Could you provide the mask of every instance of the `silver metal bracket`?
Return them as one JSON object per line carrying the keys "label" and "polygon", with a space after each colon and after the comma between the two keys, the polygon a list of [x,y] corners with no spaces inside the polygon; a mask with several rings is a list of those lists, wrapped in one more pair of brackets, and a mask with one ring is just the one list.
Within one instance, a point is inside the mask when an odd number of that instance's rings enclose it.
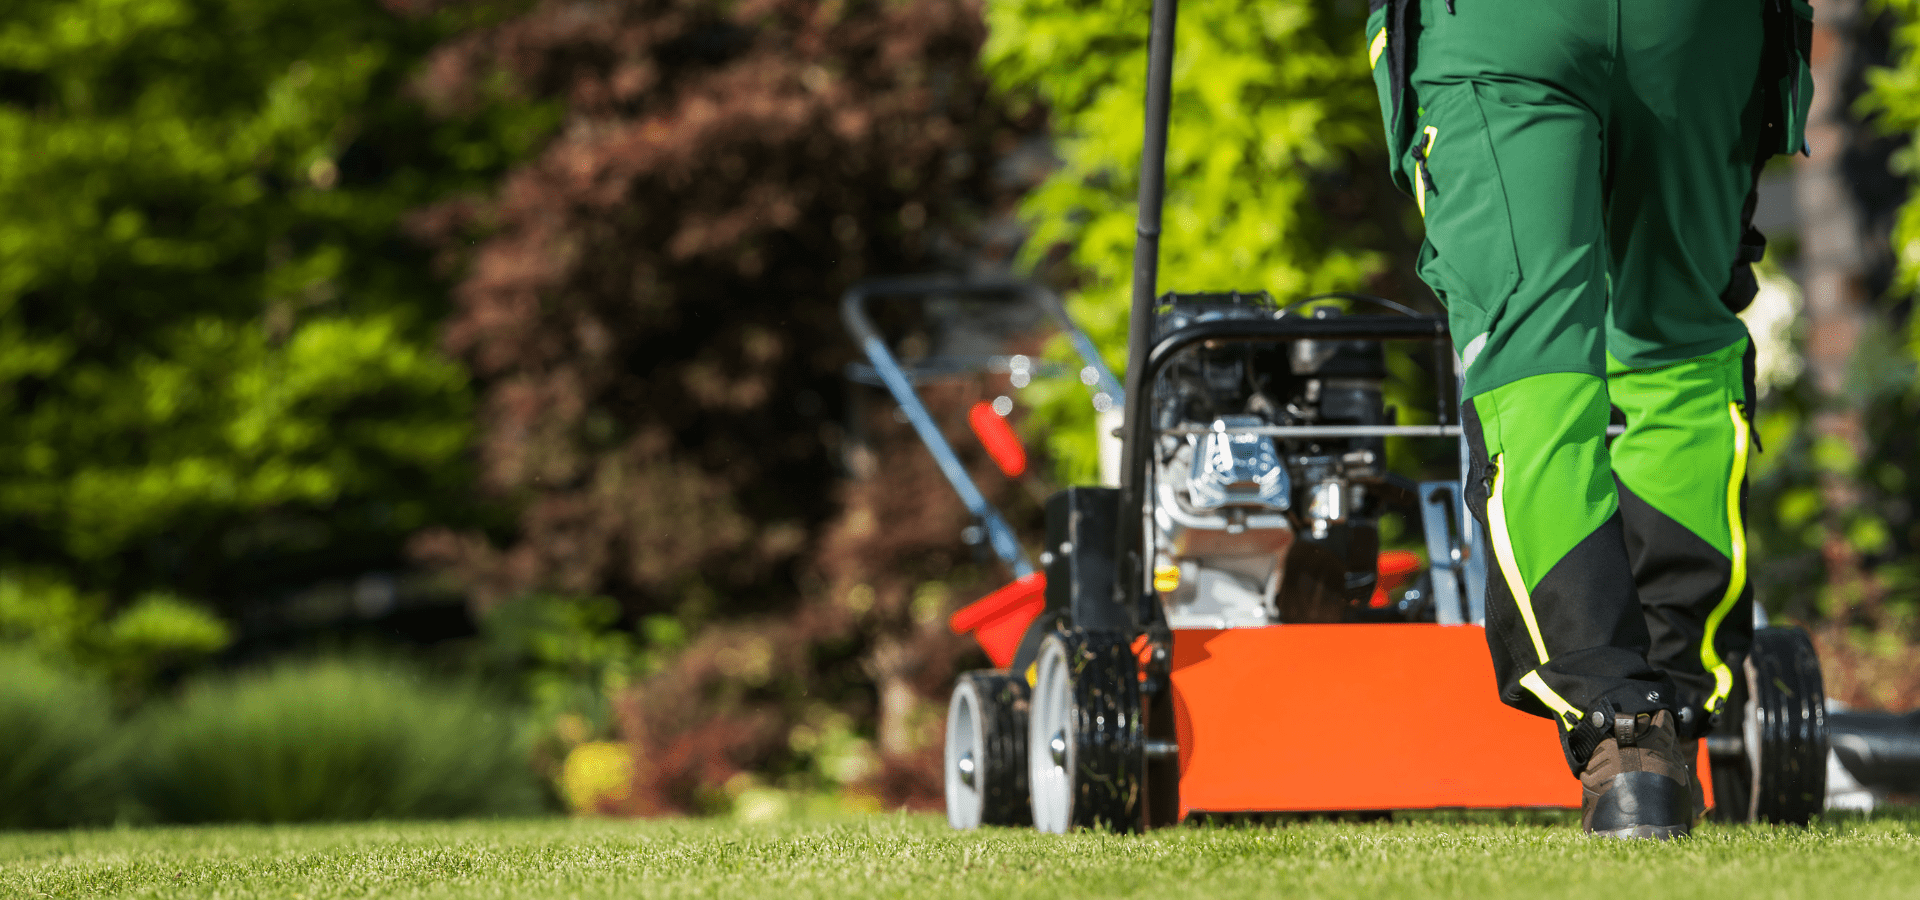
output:
{"label": "silver metal bracket", "polygon": [[1444,625],[1485,624],[1486,559],[1484,531],[1476,520],[1467,515],[1459,483],[1452,481],[1420,482],[1419,491],[1424,535],[1427,545],[1437,622]]}

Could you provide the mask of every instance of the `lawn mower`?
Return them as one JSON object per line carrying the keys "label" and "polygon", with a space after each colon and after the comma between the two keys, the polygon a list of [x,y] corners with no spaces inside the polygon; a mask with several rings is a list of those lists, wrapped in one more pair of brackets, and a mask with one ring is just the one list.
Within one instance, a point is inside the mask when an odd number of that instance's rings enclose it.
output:
{"label": "lawn mower", "polygon": [[[1464,510],[1465,447],[1455,399],[1457,380],[1446,320],[1361,294],[1322,295],[1284,304],[1262,292],[1155,293],[1176,0],[1154,0],[1126,382],[1119,386],[1055,298],[1037,292],[1085,361],[1083,382],[1123,412],[1116,486],[1069,486],[1046,501],[1045,543],[1035,568],[1013,532],[972,482],[914,389],[939,366],[903,369],[864,312],[872,297],[970,289],[950,283],[890,282],[858,286],[846,296],[842,312],[872,364],[870,376],[893,395],[983,528],[983,539],[1014,575],[1012,583],[953,615],[953,629],[974,634],[998,668],[961,674],[951,697],[945,753],[947,813],[953,827],[1030,825],[1047,833],[1088,827],[1132,831],[1210,816],[1451,808],[1579,808],[1581,791],[1559,751],[1554,724],[1500,704],[1484,633],[1487,538]],[[1823,685],[1811,641],[1800,629],[1760,628],[1722,731],[1701,744],[1708,799],[1719,819],[1805,822],[1823,806],[1829,750]],[[1385,400],[1388,343],[1432,352],[1434,424],[1402,424]],[[1461,476],[1417,483],[1386,470],[1386,437],[1450,440],[1460,444]],[[1380,551],[1380,517],[1395,509],[1418,521],[1425,554]],[[1471,723],[1474,741],[1444,740],[1447,722]]]}
{"label": "lawn mower", "polygon": [[[1567,773],[1550,723],[1498,703],[1484,637],[1485,536],[1464,511],[1459,479],[1412,482],[1384,468],[1386,436],[1462,440],[1450,397],[1437,391],[1434,425],[1399,425],[1385,401],[1386,341],[1428,343],[1436,372],[1453,381],[1445,320],[1389,306],[1390,315],[1356,315],[1333,308],[1287,309],[1265,293],[1169,294],[1156,300],[1142,385],[1123,389],[1053,294],[1031,285],[922,278],[863,283],[844,296],[842,313],[868,358],[850,377],[888,390],[974,518],[969,540],[1001,560],[1014,580],[952,616],[953,630],[974,635],[998,668],[960,675],[950,701],[945,760],[947,812],[954,827],[1032,824],[1047,832],[1094,826],[1128,830],[1221,814],[1370,812],[1433,808],[1578,808],[1579,786]],[[1097,413],[1125,410],[1123,467],[1118,478],[1136,487],[1070,487],[1049,498],[1038,566],[970,473],[918,389],[942,378],[1000,374],[1015,390],[1052,371],[1046,362],[993,347],[992,331],[1030,327],[1045,318],[1065,334],[1080,356],[1079,376]],[[1704,743],[1702,768],[1713,772],[1708,798],[1722,819],[1803,822],[1823,806],[1828,756],[1823,685],[1810,641],[1799,629],[1759,628],[1736,708],[1745,712]],[[911,301],[976,326],[903,364],[868,314],[870,304]],[[968,426],[1004,473],[1017,476],[1025,458],[1001,410],[985,400],[968,409]],[[1468,717],[1480,738],[1472,746],[1402,741],[1401,713]],[[1379,517],[1396,509],[1419,523],[1425,554],[1380,550]],[[1300,722],[1323,723],[1309,741]]]}

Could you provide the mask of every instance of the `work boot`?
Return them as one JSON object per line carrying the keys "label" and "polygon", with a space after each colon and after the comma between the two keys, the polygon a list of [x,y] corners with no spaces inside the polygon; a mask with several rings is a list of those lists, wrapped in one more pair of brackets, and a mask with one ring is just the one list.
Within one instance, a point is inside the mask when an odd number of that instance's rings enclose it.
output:
{"label": "work boot", "polygon": [[1693,817],[1689,767],[1681,752],[1671,713],[1664,710],[1654,713],[1616,714],[1612,733],[1597,746],[1580,776],[1583,788],[1583,831],[1604,837],[1668,839],[1689,834]]}

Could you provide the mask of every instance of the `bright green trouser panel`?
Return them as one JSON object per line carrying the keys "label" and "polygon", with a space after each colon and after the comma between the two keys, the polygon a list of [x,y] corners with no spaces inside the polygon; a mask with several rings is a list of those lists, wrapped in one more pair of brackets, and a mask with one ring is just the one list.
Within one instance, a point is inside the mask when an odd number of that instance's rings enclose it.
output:
{"label": "bright green trouser panel", "polygon": [[1734,535],[1728,500],[1735,460],[1748,445],[1745,415],[1746,391],[1743,364],[1748,342],[1743,339],[1713,353],[1659,368],[1634,369],[1610,359],[1607,389],[1611,403],[1625,415],[1626,430],[1612,446],[1612,472],[1641,498],[1692,531],[1727,558],[1734,555]]}
{"label": "bright green trouser panel", "polygon": [[1559,373],[1525,379],[1476,396],[1473,402],[1488,456],[1494,464],[1494,483],[1489,489],[1501,502],[1488,504],[1487,514],[1502,577],[1516,588],[1532,589],[1564,555],[1612,516],[1618,507],[1605,437],[1610,412],[1606,385],[1601,379],[1586,375]]}
{"label": "bright green trouser panel", "polygon": [[1555,373],[1526,378],[1480,393],[1465,404],[1469,449],[1476,472],[1467,485],[1468,502],[1487,527],[1491,548],[1487,605],[1487,637],[1504,701],[1521,709],[1554,717],[1570,730],[1586,712],[1608,702],[1619,712],[1652,711],[1672,697],[1672,684],[1648,664],[1648,625],[1636,597],[1605,437],[1610,411],[1604,380],[1587,374]]}
{"label": "bright green trouser panel", "polygon": [[1751,643],[1752,617],[1743,506],[1751,439],[1747,418],[1746,339],[1691,360],[1651,369],[1632,369],[1610,359],[1609,390],[1613,404],[1625,415],[1626,431],[1612,445],[1613,472],[1619,483],[1629,556],[1651,633],[1650,661],[1673,677],[1688,704],[1718,713],[1732,688],[1733,672]]}
{"label": "bright green trouser panel", "polygon": [[1746,336],[1738,319],[1719,302],[1737,252],[1741,205],[1750,187],[1759,108],[1748,103],[1758,72],[1762,5],[1757,0],[1457,0],[1420,3],[1417,61],[1407,89],[1417,114],[1412,142],[1394,163],[1416,190],[1428,230],[1418,269],[1448,308],[1469,397],[1528,376],[1564,371],[1603,377],[1609,352],[1635,369],[1670,363],[1722,348]]}

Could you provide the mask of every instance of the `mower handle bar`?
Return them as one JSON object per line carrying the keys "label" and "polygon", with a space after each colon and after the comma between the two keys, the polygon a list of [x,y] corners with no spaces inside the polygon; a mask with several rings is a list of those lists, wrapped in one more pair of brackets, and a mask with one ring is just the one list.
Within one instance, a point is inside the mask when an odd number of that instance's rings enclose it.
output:
{"label": "mower handle bar", "polygon": [[1095,369],[1098,392],[1108,393],[1116,406],[1124,405],[1124,392],[1092,342],[1072,321],[1057,295],[1038,286],[1016,281],[965,282],[953,279],[924,277],[869,280],[852,286],[842,297],[842,319],[870,361],[875,374],[894,398],[942,472],[970,512],[981,522],[989,546],[1019,579],[1036,571],[1011,527],[979,489],[914,388],[914,379],[897,360],[865,310],[869,300],[882,297],[925,296],[937,294],[1023,299],[1038,302],[1068,336],[1087,367]]}

